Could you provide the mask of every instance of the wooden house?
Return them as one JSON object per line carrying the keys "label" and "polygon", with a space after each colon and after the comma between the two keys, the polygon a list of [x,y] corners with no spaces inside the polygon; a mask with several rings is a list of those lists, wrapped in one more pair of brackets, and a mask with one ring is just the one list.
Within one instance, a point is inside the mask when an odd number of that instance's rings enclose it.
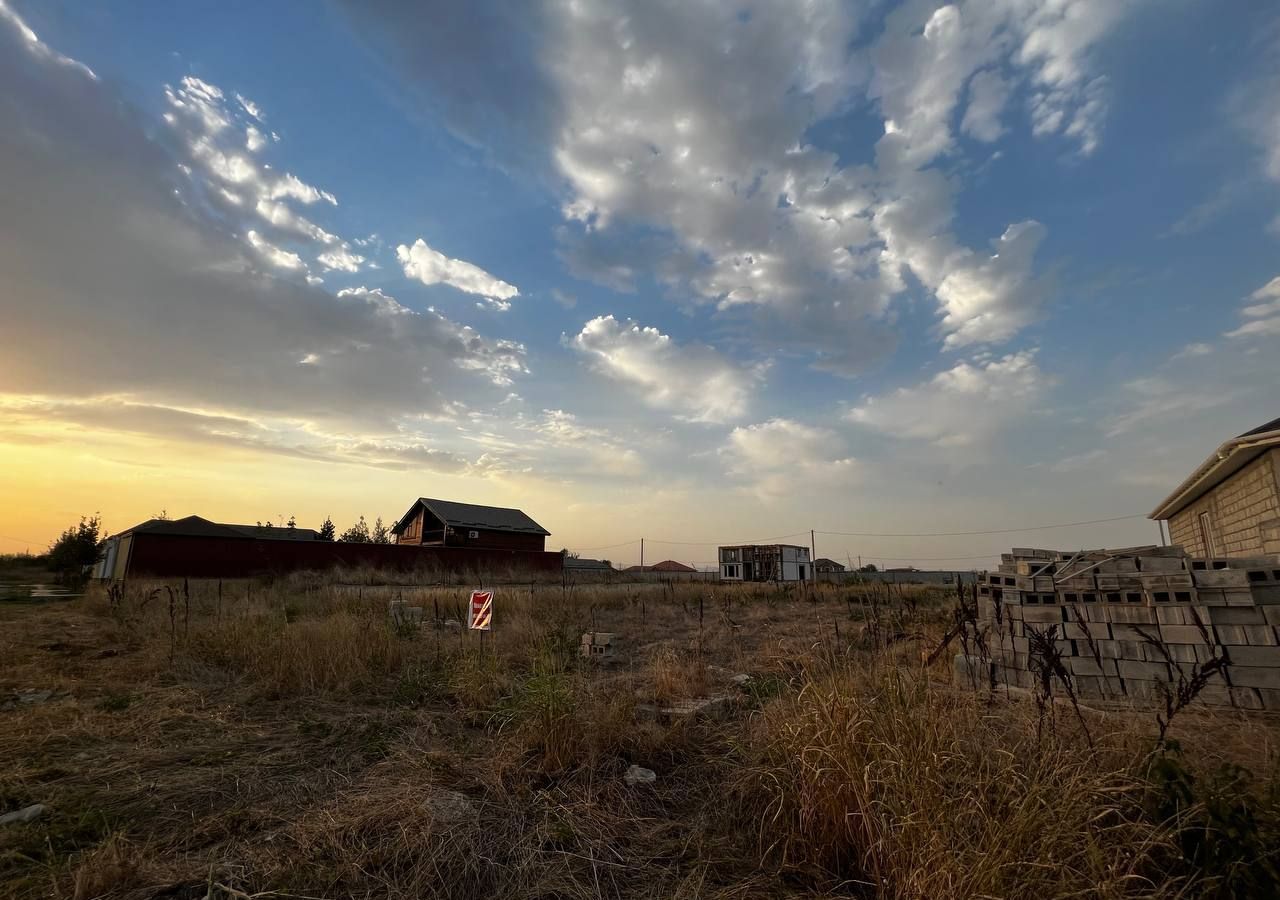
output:
{"label": "wooden house", "polygon": [[519,509],[486,506],[420,497],[391,529],[397,544],[533,551],[544,551],[546,538],[550,533]]}

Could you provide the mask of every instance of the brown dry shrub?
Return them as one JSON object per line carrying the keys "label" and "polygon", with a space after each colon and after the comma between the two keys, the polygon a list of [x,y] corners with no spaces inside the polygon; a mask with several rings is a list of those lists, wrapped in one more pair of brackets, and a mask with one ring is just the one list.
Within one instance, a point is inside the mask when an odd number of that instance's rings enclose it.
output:
{"label": "brown dry shrub", "polygon": [[761,859],[784,871],[807,872],[825,886],[864,884],[878,897],[1067,896],[1127,897],[1176,894],[1179,884],[1162,873],[1162,862],[1173,857],[1168,833],[1141,817],[1139,783],[1132,774],[1133,755],[1127,747],[1092,750],[1080,743],[1037,742],[1024,712],[1012,707],[988,717],[975,703],[936,691],[914,674],[890,670],[878,674],[849,671],[810,683],[797,695],[765,707],[746,746],[748,769],[735,789],[739,813],[758,826]]}

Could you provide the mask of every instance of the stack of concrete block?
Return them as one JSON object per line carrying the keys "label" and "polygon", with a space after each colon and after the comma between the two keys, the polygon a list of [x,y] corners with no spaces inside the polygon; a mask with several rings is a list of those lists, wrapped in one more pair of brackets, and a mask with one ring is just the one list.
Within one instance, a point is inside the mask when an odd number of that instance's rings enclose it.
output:
{"label": "stack of concrete block", "polygon": [[[978,622],[968,633],[955,665],[964,680],[1032,688],[1038,661],[1033,658],[1032,635],[1051,636],[1078,697],[1094,700],[1157,700],[1197,666],[1221,656],[1230,662],[1222,676],[1215,675],[1199,697],[1203,702],[1254,709],[1280,709],[1280,555],[1254,558],[1200,559],[1187,557],[1179,548],[1150,546],[1084,553],[1018,548],[1003,556],[997,571],[978,576]],[[1065,689],[1056,677],[1054,690]]]}

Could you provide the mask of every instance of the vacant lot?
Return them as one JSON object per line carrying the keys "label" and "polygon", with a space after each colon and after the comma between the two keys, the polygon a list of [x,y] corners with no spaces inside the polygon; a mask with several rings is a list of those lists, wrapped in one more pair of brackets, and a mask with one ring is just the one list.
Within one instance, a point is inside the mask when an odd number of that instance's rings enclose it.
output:
{"label": "vacant lot", "polygon": [[[494,632],[482,638],[459,628],[466,590],[379,584],[377,572],[260,583],[136,585],[66,603],[0,606],[0,813],[43,803],[33,822],[0,826],[0,895],[19,897],[765,897],[813,895],[883,897],[1273,896],[1278,838],[1275,729],[1269,719],[1191,708],[1178,714],[1162,748],[1151,711],[1093,710],[952,686],[951,649],[924,663],[952,622],[953,594],[916,588],[659,585],[498,586]],[[616,632],[614,657],[589,663],[577,651],[583,631]],[[425,610],[421,628],[390,621],[387,604],[396,599]]]}

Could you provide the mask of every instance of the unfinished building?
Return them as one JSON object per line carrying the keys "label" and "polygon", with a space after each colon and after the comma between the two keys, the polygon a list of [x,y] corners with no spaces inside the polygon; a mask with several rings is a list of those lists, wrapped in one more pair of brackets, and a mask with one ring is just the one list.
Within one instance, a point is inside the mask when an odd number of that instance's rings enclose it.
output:
{"label": "unfinished building", "polygon": [[783,544],[765,545],[743,545],[723,546],[718,548],[720,575],[721,580],[733,582],[762,582],[777,581],[784,582],[805,581],[812,578],[812,569],[809,548],[797,545]]}

